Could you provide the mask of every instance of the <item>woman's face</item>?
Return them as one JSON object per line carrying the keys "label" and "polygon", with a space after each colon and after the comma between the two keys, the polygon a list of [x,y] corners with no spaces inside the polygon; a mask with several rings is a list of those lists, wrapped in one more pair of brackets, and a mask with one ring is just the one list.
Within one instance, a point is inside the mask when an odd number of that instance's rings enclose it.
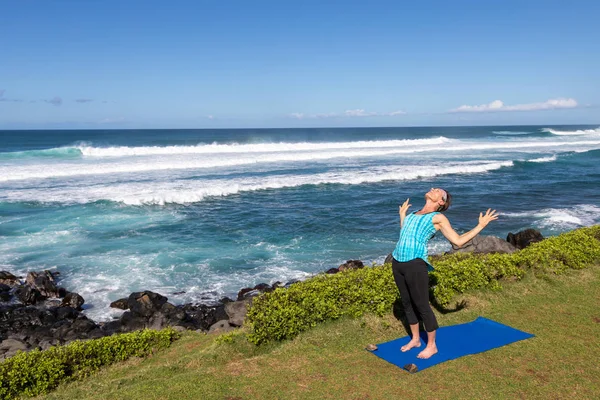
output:
{"label": "woman's face", "polygon": [[443,189],[437,188],[431,188],[431,190],[425,194],[425,199],[427,200],[428,199],[441,205],[445,202],[447,198],[447,194],[446,193]]}

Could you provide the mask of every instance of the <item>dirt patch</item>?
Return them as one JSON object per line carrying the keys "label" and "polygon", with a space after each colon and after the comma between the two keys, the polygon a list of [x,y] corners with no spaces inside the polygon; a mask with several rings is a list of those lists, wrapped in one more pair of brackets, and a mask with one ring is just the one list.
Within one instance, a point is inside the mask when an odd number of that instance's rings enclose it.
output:
{"label": "dirt patch", "polygon": [[596,323],[600,323],[600,318],[598,317],[592,317],[593,321]]}

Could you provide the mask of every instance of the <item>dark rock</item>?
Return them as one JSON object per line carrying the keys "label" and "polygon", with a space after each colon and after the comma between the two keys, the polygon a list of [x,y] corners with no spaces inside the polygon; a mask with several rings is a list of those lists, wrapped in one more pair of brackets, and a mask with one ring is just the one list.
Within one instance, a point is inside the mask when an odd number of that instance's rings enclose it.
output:
{"label": "dark rock", "polygon": [[[219,320],[227,319],[230,317],[226,314],[225,309],[226,305],[221,304],[216,306],[198,305],[187,304],[180,307],[185,311],[187,316],[186,321],[188,322],[188,326],[192,326],[204,330],[208,330],[210,326],[217,322]],[[234,303],[231,302],[227,304]]]}
{"label": "dark rock", "polygon": [[356,269],[363,268],[364,266],[363,262],[360,260],[347,260],[346,263],[342,264],[338,267],[338,270],[341,271],[352,269]]}
{"label": "dark rock", "polygon": [[289,281],[284,285],[284,288],[287,288],[296,283],[302,282],[298,279],[293,279]]}
{"label": "dark rock", "polygon": [[50,271],[36,272],[32,272],[27,273],[26,279],[26,283],[33,288],[38,290],[43,297],[48,298],[55,298],[59,297],[59,293],[58,288],[55,283],[54,275]]}
{"label": "dark rock", "polygon": [[229,303],[225,305],[225,311],[229,318],[229,323],[235,326],[242,326],[248,311],[248,307],[251,303],[252,298],[244,300]]}
{"label": "dark rock", "polygon": [[259,283],[261,284],[257,284],[254,288],[254,290],[258,290],[261,292],[269,292],[273,290],[272,286],[266,283]]}
{"label": "dark rock", "polygon": [[515,234],[509,233],[506,240],[518,249],[523,249],[532,243],[541,242],[544,238],[540,231],[533,229],[525,229],[527,230],[520,231]]}
{"label": "dark rock", "polygon": [[84,316],[85,315],[80,314],[78,318],[72,323],[70,327],[70,331],[77,333],[86,333],[98,327],[93,321]]}
{"label": "dark rock", "polygon": [[252,291],[245,292],[240,298],[238,295],[238,301],[248,299],[254,297],[255,297],[261,294],[261,291],[254,289],[250,290]]}
{"label": "dark rock", "polygon": [[65,307],[60,307],[56,309],[55,313],[58,320],[67,320],[65,319],[75,320],[77,317],[79,313],[73,307],[67,306],[63,306]]}
{"label": "dark rock", "polygon": [[78,310],[81,310],[81,306],[83,305],[85,301],[82,296],[81,296],[77,293],[73,292],[69,292],[63,299],[61,306],[66,306],[71,307]]}
{"label": "dark rock", "polygon": [[136,316],[150,317],[161,308],[163,304],[167,302],[168,298],[157,293],[149,291],[144,291],[142,292],[136,292],[129,295],[128,302],[129,308],[132,314]]}
{"label": "dark rock", "polygon": [[384,261],[384,264],[391,264],[393,260],[393,256],[390,252],[390,254],[388,254]]}
{"label": "dark rock", "polygon": [[223,297],[220,301],[220,303],[227,304],[225,303],[233,302],[234,300],[228,297]]}
{"label": "dark rock", "polygon": [[113,308],[122,309],[120,310],[125,310],[129,309],[128,300],[128,298],[123,298],[116,300],[111,303],[110,302],[110,307]]}
{"label": "dark rock", "polygon": [[235,329],[235,327],[231,325],[230,324],[228,320],[220,320],[222,321],[217,321],[215,324],[211,325],[208,331],[210,333],[217,334],[221,334],[229,332]]}
{"label": "dark rock", "polygon": [[147,318],[135,314],[131,311],[127,311],[123,313],[120,319],[121,325],[121,332],[129,332],[146,328],[148,322]]}
{"label": "dark rock", "polygon": [[11,287],[8,285],[1,283],[0,284],[0,301],[2,301],[6,302],[10,300],[12,296],[10,292],[11,291]]}
{"label": "dark rock", "polygon": [[339,269],[337,268],[331,268],[326,271],[326,274],[334,274],[339,272]]}
{"label": "dark rock", "polygon": [[21,284],[18,277],[7,271],[0,271],[0,283],[3,284],[7,285],[14,288],[15,287],[19,286]]}
{"label": "dark rock", "polygon": [[59,288],[58,289],[58,297],[60,298],[64,298],[67,294],[68,293],[66,289],[61,287]]}
{"label": "dark rock", "polygon": [[187,292],[185,291],[180,291],[172,293],[172,295],[177,295],[184,294]]}
{"label": "dark rock", "polygon": [[243,288],[238,292],[237,299],[239,301],[243,299],[245,294],[250,292],[254,290],[253,288],[245,287],[247,288]]}
{"label": "dark rock", "polygon": [[102,331],[103,331],[105,335],[111,335],[115,333],[120,332],[122,324],[121,320],[114,320],[109,322],[105,323],[100,327]]}
{"label": "dark rock", "polygon": [[40,292],[36,289],[26,285],[24,285],[19,287],[15,290],[15,294],[18,299],[25,305],[32,305],[44,299]]}
{"label": "dark rock", "polygon": [[506,241],[494,236],[484,236],[478,235],[460,248],[454,245],[452,246],[452,250],[448,252],[450,254],[457,253],[480,253],[484,254],[493,253],[512,253],[517,250],[516,247]]}

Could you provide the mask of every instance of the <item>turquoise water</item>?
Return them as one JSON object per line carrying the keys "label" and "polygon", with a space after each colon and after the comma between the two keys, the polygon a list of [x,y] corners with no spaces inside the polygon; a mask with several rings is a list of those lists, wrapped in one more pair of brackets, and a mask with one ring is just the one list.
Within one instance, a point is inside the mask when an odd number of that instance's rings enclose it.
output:
{"label": "turquoise water", "polygon": [[[381,262],[393,249],[398,236],[398,206],[409,196],[415,211],[423,202],[423,194],[432,187],[444,187],[453,194],[454,204],[447,214],[456,230],[465,231],[476,225],[479,212],[491,207],[499,210],[502,216],[483,232],[505,237],[507,233],[534,226],[547,236],[600,222],[600,130],[597,126],[507,127],[216,130],[7,131],[0,131],[0,269],[18,273],[36,269],[56,269],[63,275],[63,285],[86,298],[88,315],[96,319],[106,319],[118,312],[107,308],[108,302],[145,288],[163,293],[176,303],[214,300],[226,295],[234,296],[241,287],[307,277],[351,259]],[[432,240],[430,253],[443,252],[450,247],[440,234]]]}

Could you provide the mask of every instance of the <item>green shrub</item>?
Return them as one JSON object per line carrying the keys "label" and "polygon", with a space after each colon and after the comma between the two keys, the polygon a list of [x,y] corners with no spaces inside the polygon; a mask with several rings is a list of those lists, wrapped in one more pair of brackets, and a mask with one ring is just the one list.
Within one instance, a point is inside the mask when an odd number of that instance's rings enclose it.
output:
{"label": "green shrub", "polygon": [[457,253],[439,259],[435,264],[435,270],[430,275],[434,283],[432,290],[435,300],[441,305],[447,305],[454,295],[475,289],[486,288],[496,290],[501,289],[500,279],[507,278],[520,279],[525,275],[525,271],[519,268],[511,254],[461,254]]}
{"label": "green shrub", "polygon": [[286,289],[282,288],[255,298],[247,316],[252,329],[247,338],[252,342],[258,344],[272,340],[279,340],[292,337],[322,321],[339,318],[344,315],[358,316],[368,311],[381,315],[387,312],[397,297],[397,291],[389,265],[346,271],[333,275],[321,274],[309,280],[297,283]]}
{"label": "green shrub", "polygon": [[35,350],[28,352],[19,352],[14,356],[0,363],[0,399],[10,399],[19,396],[34,396],[45,393],[57,386],[60,382],[84,377],[89,375],[103,366],[132,357],[142,357],[148,355],[155,349],[167,348],[178,336],[177,332],[169,328],[161,331],[146,330],[110,336],[98,339],[83,341],[76,341],[64,346],[55,346],[43,351]]}
{"label": "green shrub", "polygon": [[[387,265],[348,271],[333,275],[321,274],[306,281],[297,283],[286,289],[282,288],[255,298],[247,316],[250,327],[249,340],[256,344],[291,338],[323,321],[336,319],[344,315],[355,316],[370,312],[380,315],[390,311],[391,306],[399,295],[391,271],[391,265]],[[447,305],[455,295],[471,290],[484,288],[496,290],[501,288],[501,279],[519,280],[530,270],[559,273],[567,269],[578,269],[600,262],[600,225],[569,232],[547,239],[512,254],[459,254],[432,257],[435,271],[430,273],[433,297],[441,305]]]}

